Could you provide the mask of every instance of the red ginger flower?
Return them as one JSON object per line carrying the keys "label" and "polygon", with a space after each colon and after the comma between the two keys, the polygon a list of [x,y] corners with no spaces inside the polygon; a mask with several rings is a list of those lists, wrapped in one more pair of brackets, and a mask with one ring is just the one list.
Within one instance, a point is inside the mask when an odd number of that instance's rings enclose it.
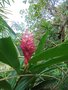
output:
{"label": "red ginger flower", "polygon": [[24,63],[27,64],[28,64],[28,62],[30,59],[35,50],[34,38],[32,33],[28,33],[27,29],[26,32],[23,34],[20,47],[21,47],[22,51],[24,55]]}

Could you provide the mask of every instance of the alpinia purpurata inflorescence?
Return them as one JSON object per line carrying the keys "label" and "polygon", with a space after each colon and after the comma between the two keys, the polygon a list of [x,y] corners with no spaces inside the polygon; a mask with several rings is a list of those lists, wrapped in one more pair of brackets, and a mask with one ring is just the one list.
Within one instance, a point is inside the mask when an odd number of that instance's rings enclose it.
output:
{"label": "alpinia purpurata inflorescence", "polygon": [[21,44],[20,46],[24,55],[24,63],[27,64],[28,64],[28,62],[30,59],[35,50],[35,47],[33,34],[28,32],[28,30],[26,30],[22,37]]}

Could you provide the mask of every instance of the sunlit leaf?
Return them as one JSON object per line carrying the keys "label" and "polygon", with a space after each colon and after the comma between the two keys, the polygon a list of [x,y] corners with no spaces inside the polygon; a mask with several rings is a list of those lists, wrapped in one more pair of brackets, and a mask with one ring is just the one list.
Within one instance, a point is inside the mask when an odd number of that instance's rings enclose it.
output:
{"label": "sunlit leaf", "polygon": [[[5,29],[2,30],[5,30],[7,28],[9,30],[10,34],[11,34],[15,37],[16,34],[15,33],[11,28],[1,16],[0,17],[0,29],[1,27]],[[1,29],[0,31],[2,31]]]}

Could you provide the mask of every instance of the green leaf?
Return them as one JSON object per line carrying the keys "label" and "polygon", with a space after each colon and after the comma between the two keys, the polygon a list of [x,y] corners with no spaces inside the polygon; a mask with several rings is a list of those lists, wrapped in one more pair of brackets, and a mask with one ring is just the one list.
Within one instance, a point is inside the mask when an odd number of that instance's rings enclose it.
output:
{"label": "green leaf", "polygon": [[17,53],[14,45],[10,37],[6,38],[1,38],[0,41],[0,61],[1,61],[6,64],[10,65],[12,67],[18,72],[20,68],[20,63],[19,62]]}
{"label": "green leaf", "polygon": [[47,37],[49,33],[49,30],[47,30],[47,31],[43,36],[41,39],[41,40],[35,53],[36,54],[41,52],[45,44]]}
{"label": "green leaf", "polygon": [[1,16],[0,17],[0,28],[5,28],[3,29],[7,28],[11,34],[15,37],[17,35],[15,33],[11,28]]}
{"label": "green leaf", "polygon": [[68,76],[67,74],[63,80],[64,81],[60,83],[59,86],[60,89],[58,90],[68,90]]}
{"label": "green leaf", "polygon": [[[15,86],[17,81],[17,77],[14,76],[18,76],[17,75],[17,73],[14,69],[14,71],[11,71],[8,76],[8,79],[9,77],[8,81],[12,88],[13,90]],[[10,77],[12,77],[13,75],[14,77],[13,78],[9,78]]]}
{"label": "green leaf", "polygon": [[35,64],[39,61],[45,60],[46,61],[50,59],[54,59],[52,58],[60,56],[66,55],[64,56],[68,55],[68,41],[64,42],[64,43],[52,48],[39,53],[40,54],[36,54],[29,62],[31,65],[32,63]]}
{"label": "green leaf", "polygon": [[48,61],[34,66],[30,68],[30,71],[34,73],[39,73],[43,71],[48,67],[52,65],[57,64],[64,61],[68,61],[68,56],[62,56],[60,57],[54,58],[50,60],[48,60]]}
{"label": "green leaf", "polygon": [[19,82],[15,90],[26,90],[24,89],[28,88],[28,86],[30,83],[32,79],[33,78],[28,76],[27,78],[26,76],[22,78]]}
{"label": "green leaf", "polygon": [[[0,90],[2,89],[7,90],[12,90],[11,86],[6,80],[2,80],[1,82],[0,80]],[[2,77],[0,75],[0,79],[2,79]]]}
{"label": "green leaf", "polygon": [[53,88],[57,81],[56,79],[48,77],[45,77],[46,79],[40,82],[38,81],[37,85],[36,85],[30,90],[50,90],[50,88]]}
{"label": "green leaf", "polygon": [[[68,61],[68,41],[66,41],[66,42],[55,47],[40,53],[41,54],[38,54],[31,59],[29,65],[30,63],[30,67],[29,68],[31,72],[35,73],[39,73],[46,69],[46,68],[50,66],[61,62]],[[41,61],[41,63],[38,62]],[[32,65],[31,66],[31,64],[32,64]]]}

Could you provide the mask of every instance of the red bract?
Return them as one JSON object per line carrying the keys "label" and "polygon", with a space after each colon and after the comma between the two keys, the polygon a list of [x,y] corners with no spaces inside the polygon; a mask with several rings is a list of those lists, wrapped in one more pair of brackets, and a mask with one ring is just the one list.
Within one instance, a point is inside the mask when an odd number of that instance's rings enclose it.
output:
{"label": "red bract", "polygon": [[28,33],[28,31],[26,31],[23,35],[22,37],[21,44],[20,46],[23,52],[24,56],[24,63],[27,64],[28,64],[28,62],[35,50],[34,38],[33,37],[32,33]]}

